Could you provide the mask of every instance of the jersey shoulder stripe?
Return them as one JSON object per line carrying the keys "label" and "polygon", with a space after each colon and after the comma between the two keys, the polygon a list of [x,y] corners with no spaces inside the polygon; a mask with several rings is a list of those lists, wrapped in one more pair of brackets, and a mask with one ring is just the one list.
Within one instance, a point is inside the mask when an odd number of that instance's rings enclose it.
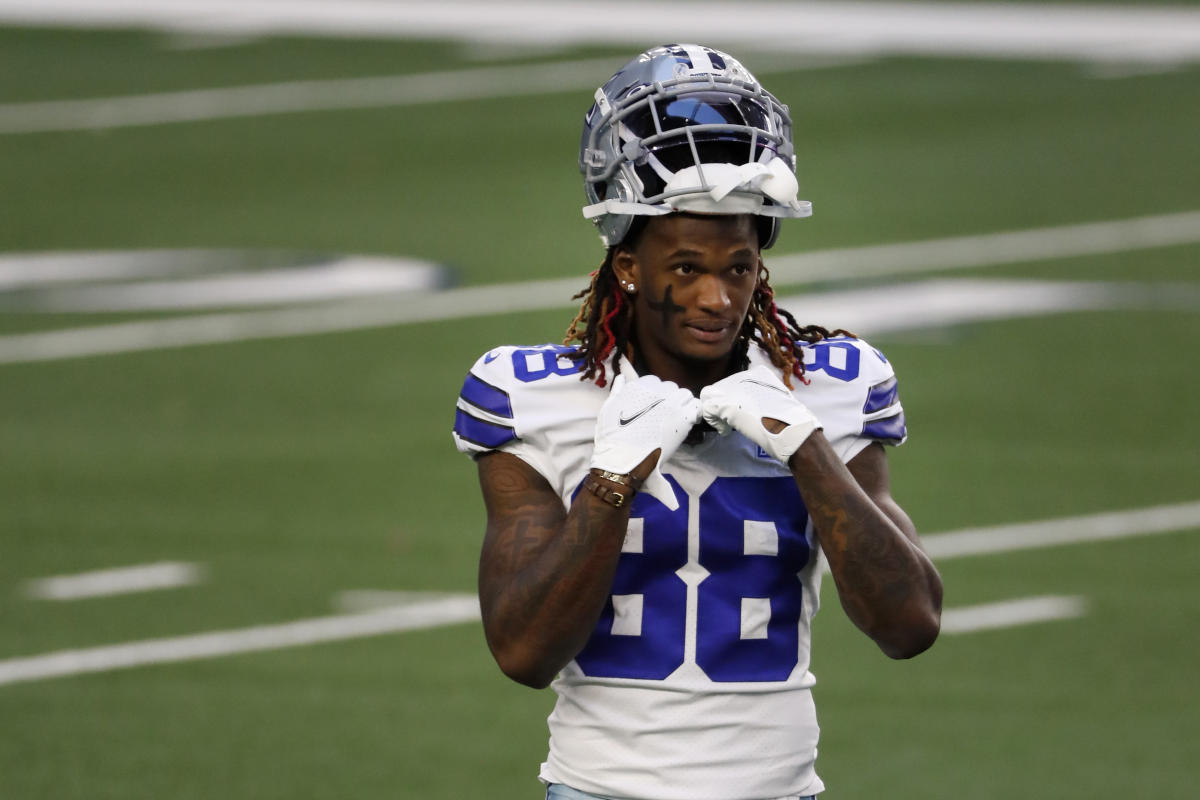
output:
{"label": "jersey shoulder stripe", "polygon": [[871,415],[887,408],[896,403],[898,399],[898,382],[894,375],[892,377],[871,387],[869,391],[863,409],[864,414]]}
{"label": "jersey shoulder stripe", "polygon": [[870,421],[864,424],[863,435],[869,438],[886,443],[899,444],[906,440],[907,436],[906,418],[902,410],[894,415],[886,418]]}
{"label": "jersey shoulder stripe", "polygon": [[461,407],[456,409],[454,432],[461,439],[468,443],[479,447],[492,449],[497,448],[517,438],[514,428],[478,418],[465,411]]}
{"label": "jersey shoulder stripe", "polygon": [[895,375],[871,387],[863,409],[864,417],[863,436],[888,444],[901,444],[907,439],[906,417],[899,401],[898,382]]}
{"label": "jersey shoulder stripe", "polygon": [[464,381],[460,396],[465,401],[476,408],[486,411],[498,417],[512,419],[513,415],[511,400],[509,393],[499,388],[469,372]]}

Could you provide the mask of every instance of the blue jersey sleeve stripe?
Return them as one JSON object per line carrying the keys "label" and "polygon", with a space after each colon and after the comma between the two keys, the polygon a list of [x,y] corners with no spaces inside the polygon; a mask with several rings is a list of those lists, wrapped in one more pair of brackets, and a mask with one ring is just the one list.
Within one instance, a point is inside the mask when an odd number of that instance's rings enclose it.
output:
{"label": "blue jersey sleeve stripe", "polygon": [[894,404],[898,397],[898,381],[893,377],[888,380],[874,386],[869,391],[863,410],[864,414],[871,414],[882,410]]}
{"label": "blue jersey sleeve stripe", "polygon": [[496,424],[482,420],[472,416],[461,409],[457,409],[454,428],[455,433],[461,438],[471,443],[482,447],[495,448],[518,438],[513,428]]}
{"label": "blue jersey sleeve stripe", "polygon": [[468,373],[463,385],[460,395],[467,403],[500,417],[512,419],[513,413],[508,393],[484,381],[473,374]]}
{"label": "blue jersey sleeve stripe", "polygon": [[894,416],[870,422],[865,425],[863,431],[864,436],[877,440],[900,441],[904,440],[907,435],[905,416],[903,412]]}

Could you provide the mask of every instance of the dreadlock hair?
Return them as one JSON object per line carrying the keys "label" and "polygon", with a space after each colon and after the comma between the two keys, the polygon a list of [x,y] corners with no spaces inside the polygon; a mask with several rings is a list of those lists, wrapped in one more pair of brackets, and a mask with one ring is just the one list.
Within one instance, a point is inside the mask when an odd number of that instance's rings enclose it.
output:
{"label": "dreadlock hair", "polygon": [[[631,338],[633,323],[633,305],[621,289],[612,264],[617,250],[640,235],[640,226],[629,232],[624,245],[610,246],[600,267],[591,274],[590,284],[571,299],[583,299],[579,311],[567,329],[563,344],[576,346],[576,359],[584,361],[581,380],[593,380],[600,388],[607,384],[605,361],[615,352],[634,360],[636,356]],[[855,337],[853,333],[840,328],[830,331],[819,325],[800,326],[791,313],[776,306],[765,265],[761,270],[747,316],[744,321],[732,354],[734,370],[743,370],[749,367],[748,353],[751,340],[765,352],[773,365],[780,369],[785,384],[792,389],[792,376],[807,384],[801,346],[839,335]],[[613,378],[620,372],[620,362],[618,358],[613,364]]]}
{"label": "dreadlock hair", "polygon": [[795,377],[803,383],[808,385],[801,346],[837,336],[858,337],[853,333],[840,327],[831,331],[822,326],[813,324],[801,326],[790,312],[777,306],[774,301],[774,291],[769,282],[769,270],[763,265],[739,342],[742,352],[734,354],[738,359],[738,369],[745,369],[749,367],[747,353],[750,341],[754,341],[768,356],[772,364],[781,370],[784,383],[792,389],[791,377]]}
{"label": "dreadlock hair", "polygon": [[[572,299],[583,299],[580,309],[568,328],[562,344],[567,345],[576,343],[577,358],[581,358],[585,365],[580,380],[593,380],[600,388],[607,384],[605,362],[613,352],[632,356],[630,337],[633,316],[631,302],[626,300],[612,266],[613,258],[619,246],[610,246],[600,267],[592,272],[589,286],[574,295]],[[614,379],[620,370],[619,359],[613,363]]]}

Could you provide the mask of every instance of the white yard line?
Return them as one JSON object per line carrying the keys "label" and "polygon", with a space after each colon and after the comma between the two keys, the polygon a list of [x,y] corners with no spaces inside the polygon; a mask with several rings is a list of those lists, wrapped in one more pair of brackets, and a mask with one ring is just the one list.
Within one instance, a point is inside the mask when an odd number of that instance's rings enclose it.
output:
{"label": "white yard line", "polygon": [[964,279],[960,278],[780,297],[777,303],[800,319],[841,327],[867,337],[904,331],[940,329],[967,323],[1006,320],[1069,312],[1131,309],[1200,310],[1200,286],[1123,284],[1117,283],[990,279]]}
{"label": "white yard line", "polygon": [[336,594],[333,600],[333,607],[336,612],[347,614],[369,612],[421,603],[434,602],[464,597],[467,595],[453,595],[449,593],[394,590],[346,590]]}
{"label": "white yard line", "polygon": [[46,289],[25,301],[22,309],[48,312],[101,312],[212,309],[263,306],[294,306],[302,303],[378,297],[399,293],[431,290],[443,282],[443,270],[435,265],[408,260],[364,257],[350,257],[324,264],[224,272],[187,278],[114,282],[106,284],[62,285]]}
{"label": "white yard line", "polygon": [[1060,546],[1070,544],[1145,536],[1200,528],[1200,501],[1075,517],[962,530],[949,533],[922,536],[922,542],[931,558],[938,559]]}
{"label": "white yard line", "polygon": [[[0,685],[157,664],[180,662],[374,636],[478,620],[479,605],[475,595],[439,595],[361,591],[344,593],[336,601],[344,607],[375,608],[367,611],[256,627],[57,652],[0,661]],[[1200,527],[1200,502],[1012,525],[972,529],[922,537],[930,553],[939,560],[953,557],[1173,532]],[[948,634],[1073,616],[1083,612],[1079,600],[1072,598],[1036,598],[947,611]]]}
{"label": "white yard line", "polygon": [[0,661],[0,685],[158,664],[181,662],[383,635],[403,631],[424,629],[479,619],[478,599],[473,595],[458,595],[440,600],[358,614],[338,615],[277,624],[81,649],[60,651],[36,656]]}
{"label": "white yard line", "polygon": [[[620,59],[599,58],[516,66],[502,66],[384,76],[285,82],[108,97],[0,104],[0,135],[112,129],[293,113],[376,108],[392,108],[435,103],[505,98],[594,89],[599,79],[620,67]],[[830,68],[853,62],[849,57],[796,55],[764,58],[756,74]]]}
{"label": "white yard line", "polygon": [[593,88],[598,78],[620,67],[610,59],[595,59],[543,65],[507,66],[418,74],[293,82],[89,99],[0,104],[0,134],[93,130],[301,112],[407,106],[439,102],[522,96]]}
{"label": "white yard line", "polygon": [[943,634],[958,634],[1013,627],[1037,623],[1081,617],[1086,613],[1087,604],[1084,598],[1073,596],[1040,596],[944,610],[941,620],[941,630]]}
{"label": "white yard line", "polygon": [[150,564],[100,570],[70,575],[51,576],[32,580],[25,584],[24,593],[31,598],[60,601],[179,588],[200,583],[204,577],[204,568],[198,564],[187,562],[160,562]]}
{"label": "white yard line", "polygon": [[711,41],[715,39],[734,50],[739,46],[817,53],[908,54],[964,57],[1167,63],[1200,59],[1200,12],[1192,8],[1099,5],[855,2],[692,2],[684,14],[677,3],[660,0],[611,0],[604,4],[582,0],[493,2],[452,0],[430,3],[361,0],[151,0],[0,0],[0,20],[21,24],[113,28],[140,27],[172,32],[209,32],[224,36],[286,34],[413,39],[447,39],[467,42],[562,46],[608,43],[641,47],[652,41]]}
{"label": "white yard line", "polygon": [[1200,242],[1200,210],[1136,217],[1125,219],[920,241],[895,243],[767,257],[772,279],[777,285],[826,279],[864,278],[948,269],[963,269],[1122,252]]}
{"label": "white yard line", "polygon": [[163,277],[238,265],[244,257],[232,250],[167,250],[25,252],[0,254],[0,292],[24,289],[42,289],[59,284],[124,280],[145,277]]}
{"label": "white yard line", "polygon": [[[1200,10],[1175,8],[893,3],[716,4],[681,16],[675,3],[636,3],[636,27],[621,12],[596,13],[597,4],[584,2],[512,3],[247,2],[239,0],[128,0],[118,3],[89,0],[0,0],[0,19],[23,23],[92,26],[143,26],[172,31],[210,31],[222,36],[294,33],[478,40],[515,46],[609,42],[616,43],[719,38],[721,42],[786,53],[788,61],[765,55],[755,72],[804,69],[890,54],[920,54],[979,57],[1077,59],[1101,63],[1107,70],[1156,69],[1181,61],[1200,60]],[[108,129],[287,113],[402,106],[593,89],[600,78],[621,66],[619,57],[519,66],[499,66],[420,74],[291,82],[114,97],[0,104],[0,134]]]}
{"label": "white yard line", "polygon": [[405,291],[432,290],[446,284],[445,270],[437,264],[408,257],[361,255],[317,256],[266,251],[219,249],[31,252],[0,253],[0,298],[9,291],[31,291],[37,294],[20,302],[19,310],[58,311],[105,311],[171,309],[308,302]]}
{"label": "white yard line", "polygon": [[[958,557],[992,554],[1179,532],[1200,528],[1200,501],[1127,510],[1003,525],[963,529],[944,533],[922,534],[921,541],[926,553],[937,562]],[[828,574],[828,563],[823,563],[822,570]]]}
{"label": "white yard line", "polygon": [[[207,344],[307,335],[509,313],[573,307],[570,297],[587,281],[583,275],[567,278],[408,293],[387,299],[349,302],[257,312],[207,314],[175,319],[144,321],[0,336],[0,364],[34,362]],[[919,268],[914,253],[922,254],[934,268],[950,269],[960,257],[964,268],[1124,251],[1200,242],[1200,211],[987,235],[832,250],[774,258],[770,263],[776,285],[837,275],[848,277],[911,272]],[[911,288],[907,307],[885,298],[863,332],[876,333],[922,325],[924,308],[941,308],[941,321],[931,315],[928,323],[935,325],[976,318],[998,318],[1010,313],[1040,313],[1081,308],[1109,308],[1156,302],[1154,298],[1106,284],[1042,285],[1046,295],[1037,300],[1037,284],[1007,281],[1002,284],[979,283],[954,289],[943,284]],[[835,320],[833,302],[841,302],[849,309],[869,298],[842,292],[829,296],[830,308],[820,307],[820,319]],[[820,306],[820,294],[781,299],[782,306]],[[1189,292],[1182,292],[1167,303],[1185,304],[1196,302]],[[869,290],[871,298],[879,299],[879,290]],[[968,292],[977,302],[962,302]],[[989,294],[1002,289],[1003,297]]]}

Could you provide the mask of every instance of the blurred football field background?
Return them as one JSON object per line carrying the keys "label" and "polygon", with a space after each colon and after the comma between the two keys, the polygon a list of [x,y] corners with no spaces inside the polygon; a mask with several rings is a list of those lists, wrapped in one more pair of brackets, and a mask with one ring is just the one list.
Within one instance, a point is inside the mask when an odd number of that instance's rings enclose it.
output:
{"label": "blurred football field background", "polygon": [[[27,104],[246,86],[546,65],[573,85],[558,91],[365,108],[235,116],[185,123],[0,133],[0,504],[0,796],[18,798],[535,797],[552,696],[508,683],[489,658],[478,621],[222,657],[55,676],[16,668],[46,654],[347,615],[348,591],[472,594],[484,515],[473,468],[450,441],[454,399],[468,365],[493,344],[557,342],[573,314],[568,289],[558,307],[371,327],[361,330],[159,349],[151,326],[137,352],[50,359],[48,347],[85,347],[102,335],[79,328],[295,311],[317,317],[335,300],[182,305],[169,282],[260,274],[268,284],[374,257],[367,279],[436,264],[439,283],[465,287],[575,277],[580,288],[601,258],[575,170],[579,127],[595,86],[645,44],[532,50],[441,41],[232,36],[12,27],[0,28],[0,124],[50,113]],[[1083,613],[1055,621],[947,635],[914,662],[890,662],[845,620],[828,580],[816,624],[813,666],[823,734],[819,766],[832,798],[1193,797],[1197,780],[1200,538],[1194,513],[1162,535],[939,559],[949,609],[1048,595],[1072,600]],[[1091,254],[856,278],[792,277],[776,288],[819,310],[821,294],[945,281],[987,292],[984,280],[1096,284],[1117,298],[1103,307],[945,325],[862,326],[897,368],[912,440],[891,454],[894,493],[925,534],[1200,501],[1199,232],[1168,246],[1099,248]],[[1200,211],[1200,67],[1194,62],[965,59],[763,52],[712,38],[740,57],[793,110],[802,196],[814,201],[814,218],[788,224],[766,264],[805,253]],[[191,580],[176,588],[67,600],[36,597],[37,579],[164,562],[192,565]],[[161,250],[144,274],[52,282],[29,271],[29,254]],[[426,300],[371,290],[363,314]],[[602,59],[581,84],[569,63]],[[38,269],[81,263],[55,257]]]}

